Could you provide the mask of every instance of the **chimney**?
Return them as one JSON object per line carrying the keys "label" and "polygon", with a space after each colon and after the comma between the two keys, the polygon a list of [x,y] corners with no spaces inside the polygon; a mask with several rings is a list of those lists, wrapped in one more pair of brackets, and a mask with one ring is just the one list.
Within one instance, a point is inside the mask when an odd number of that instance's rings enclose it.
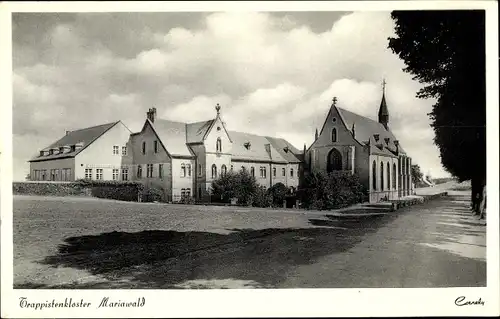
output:
{"label": "chimney", "polygon": [[154,108],[150,108],[148,112],[147,113],[147,119],[149,119],[153,124],[154,122],[155,121],[157,112],[155,106]]}
{"label": "chimney", "polygon": [[304,142],[303,152],[304,156],[306,153],[306,145]]}
{"label": "chimney", "polygon": [[353,121],[352,128],[352,133],[354,139],[355,137],[355,124]]}
{"label": "chimney", "polygon": [[66,130],[66,135],[68,135],[71,131]]}

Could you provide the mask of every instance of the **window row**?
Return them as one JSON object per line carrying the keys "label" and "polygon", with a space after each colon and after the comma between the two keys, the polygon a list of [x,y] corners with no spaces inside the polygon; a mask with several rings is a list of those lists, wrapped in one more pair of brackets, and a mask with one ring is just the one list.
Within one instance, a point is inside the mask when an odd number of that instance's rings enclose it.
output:
{"label": "window row", "polygon": [[[151,178],[155,177],[162,178],[164,177],[164,164],[146,164],[146,178]],[[137,165],[136,177],[139,179],[143,178],[143,168],[141,164]],[[155,174],[155,166],[158,165],[157,168],[157,174]]]}
{"label": "window row", "polygon": [[61,154],[74,152],[78,149],[82,149],[83,145],[82,143],[77,143],[79,144],[60,146],[61,147],[56,147],[46,150],[41,150],[40,152],[40,156],[45,156],[56,155]]}
{"label": "window row", "polygon": [[[114,145],[113,148],[113,155],[119,155],[120,153],[120,146],[118,145]],[[121,149],[121,154],[122,156],[126,156],[127,154],[127,146],[122,146]]]}
{"label": "window row", "polygon": [[[91,168],[86,168],[84,178],[88,180],[103,180],[104,178],[104,169],[97,168],[95,170]],[[129,169],[127,168],[122,168],[121,170],[119,169],[113,169],[111,170],[112,176],[112,180],[121,180],[126,181],[129,180]],[[121,175],[121,179],[120,178]]]}
{"label": "window row", "polygon": [[33,175],[29,177],[31,180],[38,181],[72,181],[71,168],[64,168],[62,169],[54,169],[46,170],[48,169],[38,170],[33,170]]}
{"label": "window row", "polygon": [[[159,144],[157,140],[154,140],[153,143],[153,151],[155,154],[159,152]],[[142,144],[142,154],[145,155],[147,151],[147,145],[146,141],[143,141]]]}
{"label": "window row", "polygon": [[[397,170],[395,162],[392,166],[392,175],[391,174],[391,168],[390,163],[387,162],[385,168],[386,168],[384,176],[384,162],[380,162],[380,166],[379,175],[378,174],[376,161],[374,160],[372,164],[372,190],[390,190],[391,188],[395,190],[397,185],[396,184]],[[377,176],[381,176],[380,177],[380,189],[377,181]],[[392,176],[392,180],[391,177]]]}
{"label": "window row", "polygon": [[[263,166],[262,165],[259,169],[259,174],[260,178],[267,178],[267,167]],[[212,179],[216,179],[218,176],[218,169],[217,167],[214,163],[211,168],[211,173]],[[225,174],[227,171],[227,167],[223,164],[221,168],[220,174]],[[252,167],[250,167],[250,172],[251,176],[255,177],[255,169],[252,165]],[[273,166],[273,177],[277,177],[277,168]],[[283,178],[286,176],[286,168],[282,168],[281,173]],[[293,178],[295,173],[293,168],[290,168],[290,177]],[[199,175],[201,176],[202,173],[201,164],[199,164]],[[246,166],[241,166],[241,170],[244,171],[246,170]],[[231,165],[231,171],[233,171],[233,165]]]}

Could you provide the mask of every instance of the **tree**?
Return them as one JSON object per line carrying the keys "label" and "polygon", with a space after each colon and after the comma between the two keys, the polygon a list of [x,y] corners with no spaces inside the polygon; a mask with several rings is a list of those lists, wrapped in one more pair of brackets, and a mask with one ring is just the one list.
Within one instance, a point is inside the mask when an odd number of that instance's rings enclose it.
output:
{"label": "tree", "polygon": [[279,182],[274,185],[268,189],[268,193],[271,195],[273,202],[273,206],[278,207],[282,207],[283,203],[286,198],[287,194],[289,190],[283,183]]}
{"label": "tree", "polygon": [[393,11],[392,17],[396,25],[394,38],[389,38],[389,48],[403,60],[406,66],[403,70],[413,75],[414,79],[425,85],[417,94],[417,98],[432,98],[437,100],[429,114],[435,134],[434,142],[438,146],[442,163],[446,170],[460,181],[471,180],[472,188],[472,201],[475,213],[483,217],[483,211],[480,207],[483,199],[483,189],[486,183],[486,97],[485,58],[485,12],[480,10],[462,10],[458,11]]}
{"label": "tree", "polygon": [[250,204],[257,191],[258,186],[255,177],[251,176],[247,171],[243,170],[237,173],[229,172],[222,174],[212,182],[211,189],[214,200],[222,202],[228,202],[233,198],[237,198],[238,204],[245,205]]}
{"label": "tree", "polygon": [[420,184],[422,181],[423,173],[422,173],[419,165],[417,164],[413,164],[415,165],[411,165],[411,177],[413,181],[415,184],[416,185]]}

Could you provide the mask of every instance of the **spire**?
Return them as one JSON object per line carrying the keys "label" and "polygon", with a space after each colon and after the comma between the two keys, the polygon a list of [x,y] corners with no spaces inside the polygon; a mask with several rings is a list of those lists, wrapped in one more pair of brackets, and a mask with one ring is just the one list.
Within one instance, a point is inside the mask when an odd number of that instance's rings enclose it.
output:
{"label": "spire", "polygon": [[316,127],[315,136],[315,140],[319,139],[318,138],[318,130]]}
{"label": "spire", "polygon": [[386,129],[388,129],[389,115],[388,109],[385,96],[385,89],[386,83],[385,78],[382,83],[383,91],[382,99],[381,102],[378,114],[378,117],[379,123],[383,124]]}

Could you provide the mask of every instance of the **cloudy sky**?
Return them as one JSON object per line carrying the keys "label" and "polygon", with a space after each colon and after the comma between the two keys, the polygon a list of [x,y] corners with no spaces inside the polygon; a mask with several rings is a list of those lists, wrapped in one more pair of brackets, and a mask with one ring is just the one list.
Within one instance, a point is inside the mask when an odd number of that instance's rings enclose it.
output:
{"label": "cloudy sky", "polygon": [[436,177],[448,175],[441,166],[438,151],[432,140],[434,135],[428,117],[433,101],[416,99],[415,94],[421,86],[400,70],[405,66],[387,47],[388,37],[393,35],[393,23],[388,12],[249,12],[213,13],[13,13],[13,123],[14,179],[23,179],[29,170],[28,159],[63,135],[65,131],[121,120],[134,132],[141,128],[148,108],[156,107],[160,118],[190,122],[214,118],[216,103],[220,103],[224,120],[229,129],[286,138],[299,149],[313,141],[315,128],[321,128],[333,97],[337,95],[339,107],[376,119],[381,96],[381,81],[385,77],[387,82],[386,93],[390,115],[390,126],[409,154],[425,173],[429,172]]}

